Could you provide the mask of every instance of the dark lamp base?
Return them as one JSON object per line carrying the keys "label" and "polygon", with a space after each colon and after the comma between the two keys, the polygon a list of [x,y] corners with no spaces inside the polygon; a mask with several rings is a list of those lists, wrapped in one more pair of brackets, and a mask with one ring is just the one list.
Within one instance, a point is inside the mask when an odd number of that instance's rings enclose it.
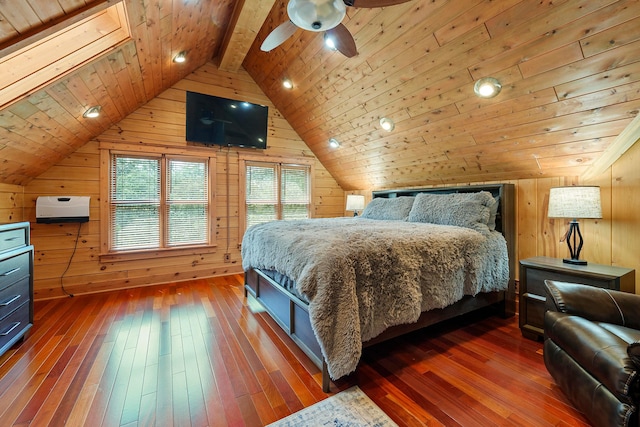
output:
{"label": "dark lamp base", "polygon": [[566,263],[577,265],[586,265],[588,264],[586,260],[574,259],[569,259],[565,258],[564,257],[563,262]]}

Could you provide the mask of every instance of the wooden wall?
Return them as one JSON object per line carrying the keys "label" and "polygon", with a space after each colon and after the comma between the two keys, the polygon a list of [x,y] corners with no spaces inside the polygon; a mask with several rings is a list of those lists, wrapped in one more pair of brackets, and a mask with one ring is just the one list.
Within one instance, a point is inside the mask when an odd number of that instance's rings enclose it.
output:
{"label": "wooden wall", "polygon": [[[62,296],[62,284],[69,293],[83,293],[241,272],[240,235],[238,228],[238,161],[239,151],[252,154],[261,153],[266,157],[302,157],[316,159],[311,152],[253,81],[245,72],[227,73],[220,71],[210,62],[202,67],[54,166],[25,187],[25,218],[32,222],[32,240],[35,246],[35,299]],[[100,224],[99,199],[100,191],[99,170],[99,144],[150,144],[169,147],[185,147],[184,113],[187,90],[269,105],[269,148],[263,152],[254,150],[212,147],[216,152],[216,222],[218,251],[211,254],[194,254],[147,260],[108,262],[100,262]],[[35,203],[37,196],[62,195],[90,196],[90,222],[82,224],[35,224]],[[315,159],[313,182],[313,216],[318,217],[340,216],[343,212],[344,193],[322,165]],[[224,252],[231,253],[231,262],[224,262]],[[78,232],[79,236],[75,254],[74,248]],[[1,200],[0,207],[4,207],[6,200]],[[229,183],[229,194],[227,194],[227,179]]]}
{"label": "wooden wall", "polygon": [[[588,262],[632,268],[636,269],[636,293],[640,293],[640,170],[637,166],[640,162],[640,143],[636,142],[614,165],[601,175],[588,181],[582,180],[578,177],[566,177],[527,179],[507,181],[516,185],[516,198],[517,260],[535,256],[545,256],[561,258],[570,257],[566,241],[560,241],[568,227],[568,222],[560,219],[549,219],[547,215],[549,192],[550,187],[570,185],[597,185],[601,187],[603,218],[598,220],[580,220],[580,227],[584,240],[584,245],[580,257]],[[371,195],[369,190],[347,191],[346,194],[364,194],[369,201]]]}
{"label": "wooden wall", "polygon": [[25,220],[24,203],[24,188],[18,185],[4,184],[0,183],[0,223],[20,222]]}
{"label": "wooden wall", "polygon": [[[239,97],[270,105],[270,148],[264,152],[265,156],[302,156],[315,159],[308,148],[275,109],[248,75],[223,73],[212,64],[207,64],[60,162],[26,186],[0,184],[0,222],[32,221],[32,241],[36,248],[35,289],[37,299],[61,296],[61,283],[72,293],[92,292],[236,272],[240,271],[238,216],[238,150],[231,150],[229,157],[229,173],[230,195],[226,194],[227,173],[225,149],[217,154],[217,221],[219,252],[207,255],[198,254],[154,260],[101,263],[99,259],[99,145],[101,141],[132,144],[156,143],[173,147],[184,146],[184,107],[185,91],[190,90],[230,97]],[[546,217],[549,187],[576,184],[595,184],[601,186],[604,218],[600,220],[582,220],[581,228],[585,241],[582,256],[591,262],[629,267],[640,273],[640,191],[640,144],[636,144],[602,176],[583,183],[579,177],[548,178],[513,180],[517,191],[517,259],[540,255],[559,257],[569,256],[566,244],[559,241],[566,228],[566,222],[559,220],[551,220]],[[35,199],[41,195],[91,195],[91,221],[81,225],[77,251],[73,255],[78,224],[35,224]],[[353,214],[344,210],[346,195],[316,158],[314,181],[314,217],[347,216]],[[226,249],[227,224],[230,231],[232,263],[225,263],[222,256]],[[640,293],[639,278],[636,273],[636,293]],[[226,216],[227,201],[230,207],[230,221]],[[73,259],[65,273],[72,254]]]}

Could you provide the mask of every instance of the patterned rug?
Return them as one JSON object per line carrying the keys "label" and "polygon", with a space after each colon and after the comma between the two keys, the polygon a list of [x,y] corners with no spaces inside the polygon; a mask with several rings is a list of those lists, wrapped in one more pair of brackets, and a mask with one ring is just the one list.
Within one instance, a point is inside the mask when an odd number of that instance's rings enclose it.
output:
{"label": "patterned rug", "polygon": [[359,387],[354,386],[300,411],[269,425],[268,427],[332,426],[337,427],[398,427]]}

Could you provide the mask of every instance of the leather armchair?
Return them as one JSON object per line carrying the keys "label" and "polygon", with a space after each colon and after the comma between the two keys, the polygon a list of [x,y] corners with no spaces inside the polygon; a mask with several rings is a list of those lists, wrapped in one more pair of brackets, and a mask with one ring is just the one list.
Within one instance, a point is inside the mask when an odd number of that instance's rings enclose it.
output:
{"label": "leather armchair", "polygon": [[546,292],[546,310],[544,318],[544,362],[551,376],[576,408],[580,410],[594,426],[639,426],[638,406],[640,402],[640,295],[609,290],[586,285],[550,281],[545,282]]}

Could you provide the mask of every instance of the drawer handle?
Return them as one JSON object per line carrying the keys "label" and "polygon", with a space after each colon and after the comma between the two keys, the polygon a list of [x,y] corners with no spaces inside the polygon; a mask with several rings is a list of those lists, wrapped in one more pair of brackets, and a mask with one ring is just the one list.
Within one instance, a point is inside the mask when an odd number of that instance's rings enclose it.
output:
{"label": "drawer handle", "polygon": [[0,333],[0,336],[7,336],[21,324],[21,322],[14,322],[14,323],[10,325],[9,329],[4,332]]}
{"label": "drawer handle", "polygon": [[17,300],[20,299],[21,295],[19,294],[18,294],[0,303],[0,306],[4,307],[8,306]]}
{"label": "drawer handle", "polygon": [[2,277],[8,276],[17,272],[22,268],[18,267],[11,270],[7,271],[6,272],[1,274],[0,276],[4,276]]}
{"label": "drawer handle", "polygon": [[13,237],[7,238],[3,241],[8,242],[13,241],[18,239],[21,237],[15,236]]}

